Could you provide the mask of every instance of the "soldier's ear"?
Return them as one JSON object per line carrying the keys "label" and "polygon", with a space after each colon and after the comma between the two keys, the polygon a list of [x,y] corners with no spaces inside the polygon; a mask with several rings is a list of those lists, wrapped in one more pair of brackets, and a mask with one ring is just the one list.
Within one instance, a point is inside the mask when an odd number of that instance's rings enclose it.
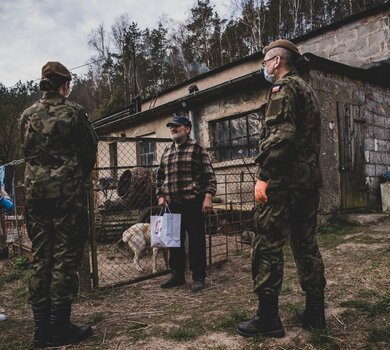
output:
{"label": "soldier's ear", "polygon": [[280,66],[280,61],[281,63],[282,57],[280,56],[276,56],[275,59],[274,69]]}

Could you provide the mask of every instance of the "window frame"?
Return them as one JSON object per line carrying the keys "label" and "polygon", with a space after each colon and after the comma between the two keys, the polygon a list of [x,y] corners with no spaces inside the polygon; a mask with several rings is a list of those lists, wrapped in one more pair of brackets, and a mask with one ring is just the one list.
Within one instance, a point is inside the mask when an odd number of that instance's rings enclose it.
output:
{"label": "window frame", "polygon": [[[140,140],[136,142],[137,164],[138,166],[147,167],[151,167],[156,165],[157,157],[157,148],[156,133],[149,133],[151,134],[144,135],[139,137]],[[143,145],[148,144],[148,151],[144,152]],[[148,158],[151,154],[152,156],[152,160],[150,164],[150,159]]]}
{"label": "window frame", "polygon": [[[215,159],[219,162],[229,161],[246,157],[254,157],[253,153],[257,151],[258,143],[250,140],[255,136],[260,137],[259,128],[256,134],[250,134],[250,122],[248,118],[252,114],[256,114],[258,118],[259,126],[261,121],[264,110],[263,108],[258,108],[251,111],[239,113],[228,117],[210,121],[212,128],[213,133],[212,137],[213,141],[212,143],[215,156]],[[232,120],[236,120],[245,117],[245,135],[239,138],[232,138],[232,130],[233,129],[231,124]],[[227,121],[228,123],[228,139],[223,141],[224,143],[228,140],[229,146],[217,146],[222,141],[217,140],[218,124]],[[246,142],[241,145],[234,145],[234,139],[242,139],[245,138]],[[243,153],[240,157],[233,153],[237,149],[239,150],[242,149]],[[227,148],[225,149],[221,149],[222,147]]]}

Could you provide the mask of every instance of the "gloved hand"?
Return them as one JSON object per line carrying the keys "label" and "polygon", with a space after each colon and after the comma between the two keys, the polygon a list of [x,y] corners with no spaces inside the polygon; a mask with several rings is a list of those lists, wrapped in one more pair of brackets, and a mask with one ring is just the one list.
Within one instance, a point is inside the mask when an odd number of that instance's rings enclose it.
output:
{"label": "gloved hand", "polygon": [[266,191],[269,183],[261,180],[257,180],[255,187],[254,193],[255,197],[255,201],[261,204],[263,204],[267,202],[268,200],[268,196],[267,198]]}

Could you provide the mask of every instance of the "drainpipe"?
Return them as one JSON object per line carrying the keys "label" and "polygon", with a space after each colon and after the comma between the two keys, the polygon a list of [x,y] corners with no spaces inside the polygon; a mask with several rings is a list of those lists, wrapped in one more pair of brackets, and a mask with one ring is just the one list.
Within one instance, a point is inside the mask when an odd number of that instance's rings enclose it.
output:
{"label": "drainpipe", "polygon": [[194,115],[194,111],[192,109],[188,111],[189,120],[190,120],[192,124],[191,135],[190,135],[192,139],[196,139],[197,133],[195,121]]}

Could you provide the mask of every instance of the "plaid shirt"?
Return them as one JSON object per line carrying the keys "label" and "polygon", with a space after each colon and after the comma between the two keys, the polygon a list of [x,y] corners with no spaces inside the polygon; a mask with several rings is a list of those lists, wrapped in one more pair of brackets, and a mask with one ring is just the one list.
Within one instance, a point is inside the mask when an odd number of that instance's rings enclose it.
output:
{"label": "plaid shirt", "polygon": [[204,196],[206,192],[215,195],[217,186],[216,180],[209,156],[205,149],[195,140],[189,139],[188,141],[176,147],[174,142],[165,148],[157,174],[157,188],[156,193],[158,197],[164,196],[167,202],[179,202],[185,200],[190,200],[200,196]]}

